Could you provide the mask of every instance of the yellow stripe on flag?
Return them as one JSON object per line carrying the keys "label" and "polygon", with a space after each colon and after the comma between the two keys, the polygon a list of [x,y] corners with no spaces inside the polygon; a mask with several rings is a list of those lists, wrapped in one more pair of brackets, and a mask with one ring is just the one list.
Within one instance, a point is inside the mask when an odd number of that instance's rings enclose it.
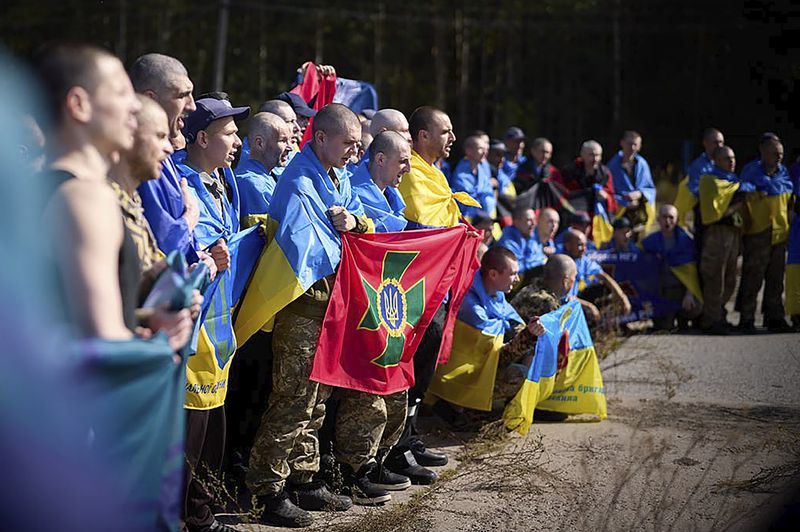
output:
{"label": "yellow stripe on flag", "polygon": [[570,352],[567,367],[557,374],[552,392],[537,405],[538,409],[568,414],[594,414],[601,420],[607,418],[607,408],[602,377],[594,347],[575,350]]}
{"label": "yellow stripe on flag", "polygon": [[702,223],[706,225],[714,223],[720,220],[729,206],[733,196],[739,188],[739,183],[732,182],[722,179],[718,179],[710,174],[706,174],[700,177],[699,189],[700,191],[700,206]]}
{"label": "yellow stripe on flag", "polygon": [[527,379],[524,382],[521,389],[508,405],[507,405],[503,415],[504,424],[509,430],[513,430],[522,435],[527,434],[533,422],[533,415],[534,411],[544,398],[549,396],[552,392],[554,388],[555,377],[542,377],[538,383]]}
{"label": "yellow stripe on flag", "polygon": [[594,215],[592,222],[592,239],[598,248],[606,242],[610,241],[613,237],[613,227],[607,219],[599,215]]}
{"label": "yellow stripe on flag", "polygon": [[[679,182],[674,204],[678,211],[678,224],[686,228],[686,215],[690,212],[692,212],[698,201],[697,197],[688,189],[688,176],[687,176]],[[695,224],[699,224],[699,221],[695,220]]]}
{"label": "yellow stripe on flag", "polygon": [[278,312],[305,292],[277,242],[273,240],[259,259],[250,282],[247,288],[234,325],[235,332],[239,345],[244,345],[251,336],[259,330],[270,330],[267,326]]}
{"label": "yellow stripe on flag", "polygon": [[503,343],[502,335],[490,336],[458,319],[454,326],[452,351],[448,363],[439,366],[429,389],[430,393],[453,404],[468,408],[485,411],[491,411],[495,379],[498,367],[499,353]]}
{"label": "yellow stripe on flag", "polygon": [[690,262],[685,264],[671,268],[672,273],[674,274],[694,297],[698,301],[702,303],[703,302],[702,291],[700,287],[699,276],[696,263],[694,262]]}

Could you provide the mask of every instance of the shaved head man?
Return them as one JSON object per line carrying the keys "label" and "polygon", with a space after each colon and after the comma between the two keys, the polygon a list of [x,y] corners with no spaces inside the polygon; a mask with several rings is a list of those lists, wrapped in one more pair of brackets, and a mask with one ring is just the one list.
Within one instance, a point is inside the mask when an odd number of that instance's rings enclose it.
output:
{"label": "shaved head man", "polygon": [[250,158],[257,160],[263,164],[268,171],[277,166],[283,166],[287,163],[291,147],[291,134],[290,125],[276,114],[261,112],[252,117],[248,123],[248,133],[247,137],[251,147]]}
{"label": "shaved head man", "polygon": [[562,298],[566,296],[571,290],[575,282],[577,270],[575,262],[570,256],[562,254],[555,254],[549,258],[543,269],[543,276],[546,286],[553,291],[556,296]]}
{"label": "shaved head man", "polygon": [[409,130],[409,125],[408,121],[403,113],[397,110],[386,108],[378,111],[373,115],[370,126],[370,134],[374,137],[384,131],[393,131],[398,133],[404,137],[410,144],[412,140]]}
{"label": "shaved head man", "polygon": [[555,253],[556,249],[554,241],[554,238],[558,231],[560,223],[560,217],[557,211],[551,208],[546,208],[541,210],[537,219],[537,223],[536,234],[539,242],[543,247],[543,252],[548,257]]}
{"label": "shaved head man", "polygon": [[287,163],[292,149],[292,136],[290,125],[277,115],[267,112],[259,112],[248,120],[248,132],[247,139],[250,150],[249,158],[240,160],[235,172],[240,195],[241,211],[242,218],[254,215],[264,215],[268,212],[274,189],[280,172]]}
{"label": "shaved head man", "polygon": [[388,187],[396,188],[400,184],[403,174],[410,172],[410,147],[402,135],[393,131],[383,131],[373,140],[369,150],[370,154],[369,170],[375,183],[382,192]]}
{"label": "shaved head man", "polygon": [[[603,148],[596,140],[587,140],[581,146],[579,156],[563,168],[560,179],[561,184],[567,191],[567,199],[576,210],[587,211],[591,220],[595,216],[598,202],[609,216],[617,210],[617,204],[614,194],[614,181],[610,170],[602,162]],[[591,228],[588,234],[591,236]]]}
{"label": "shaved head man", "polygon": [[432,107],[423,106],[419,108],[413,113],[409,122],[409,129],[414,149],[422,158],[426,162],[431,165],[440,159],[449,157],[452,146],[456,139],[451,121],[448,115],[442,111]]}
{"label": "shaved head man", "polygon": [[298,146],[302,138],[302,133],[297,121],[297,116],[291,105],[284,101],[280,100],[269,100],[260,105],[258,112],[270,113],[282,118],[289,126],[294,146]]}

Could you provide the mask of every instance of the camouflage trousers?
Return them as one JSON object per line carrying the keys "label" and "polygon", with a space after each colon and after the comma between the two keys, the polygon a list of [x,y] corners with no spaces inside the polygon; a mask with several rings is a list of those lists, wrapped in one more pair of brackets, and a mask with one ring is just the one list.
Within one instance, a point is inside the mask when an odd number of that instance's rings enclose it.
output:
{"label": "camouflage trousers", "polygon": [[736,282],[736,263],[738,255],[740,236],[740,229],[721,223],[703,227],[703,239],[700,266],[700,273],[703,284],[703,293],[704,303],[701,323],[702,327],[708,327],[724,319],[723,308],[733,294]]}
{"label": "camouflage trousers", "polygon": [[405,427],[408,398],[407,391],[383,396],[347,389],[339,389],[339,400],[334,431],[334,455],[338,461],[348,465],[356,472],[364,465],[375,459],[379,449],[389,449],[397,443]]}
{"label": "camouflage trousers", "polygon": [[785,313],[782,298],[784,287],[784,275],[786,256],[786,244],[772,245],[771,241],[772,233],[771,228],[763,232],[742,237],[742,275],[739,294],[741,321],[749,321],[754,319],[757,295],[763,283],[764,289],[762,304],[762,309],[765,319],[783,319]]}
{"label": "camouflage trousers", "polygon": [[250,454],[249,468],[246,479],[249,490],[256,496],[273,495],[283,490],[286,479],[297,484],[310,482],[313,476],[319,469],[319,444],[316,432],[323,424],[325,413],[325,400],[330,396],[330,388],[309,380],[312,365],[321,328],[321,320],[302,317],[284,308],[276,317],[272,338],[273,358],[273,388]]}

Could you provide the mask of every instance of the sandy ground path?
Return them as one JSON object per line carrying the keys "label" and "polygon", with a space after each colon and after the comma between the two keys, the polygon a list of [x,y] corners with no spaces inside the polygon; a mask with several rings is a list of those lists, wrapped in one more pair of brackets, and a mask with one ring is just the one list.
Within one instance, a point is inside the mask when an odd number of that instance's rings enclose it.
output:
{"label": "sandy ground path", "polygon": [[[319,514],[314,529],[368,532],[395,530],[431,531],[622,530],[765,530],[772,524],[800,523],[798,484],[800,480],[800,334],[750,336],[646,335],[631,337],[601,362],[609,407],[609,418],[601,423],[579,417],[563,423],[536,423],[527,437],[513,436],[499,443],[491,437],[481,441],[470,434],[455,434],[433,428],[430,440],[451,456],[451,465],[442,469],[443,480],[432,489],[417,488],[398,494],[386,508],[358,508],[341,515]],[[273,530],[268,527],[241,525],[241,530]],[[441,426],[436,418],[428,418],[428,427]]]}

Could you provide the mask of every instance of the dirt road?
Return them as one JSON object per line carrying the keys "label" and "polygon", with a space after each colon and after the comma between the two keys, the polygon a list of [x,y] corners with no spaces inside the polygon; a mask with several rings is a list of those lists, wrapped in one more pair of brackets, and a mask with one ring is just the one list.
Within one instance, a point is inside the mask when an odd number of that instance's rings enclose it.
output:
{"label": "dirt road", "polygon": [[[499,444],[492,436],[483,440],[467,434],[436,433],[442,447],[453,459],[453,466],[432,490],[418,489],[400,494],[388,507],[376,509],[357,508],[346,515],[319,514],[316,529],[368,532],[396,531],[659,530],[763,530],[774,524],[800,523],[798,484],[800,480],[800,335],[761,335],[749,336],[654,335],[630,337],[601,363],[609,406],[609,418],[601,423],[579,417],[564,423],[536,424],[526,438],[513,436]],[[435,418],[428,419],[430,426],[439,425]]]}

